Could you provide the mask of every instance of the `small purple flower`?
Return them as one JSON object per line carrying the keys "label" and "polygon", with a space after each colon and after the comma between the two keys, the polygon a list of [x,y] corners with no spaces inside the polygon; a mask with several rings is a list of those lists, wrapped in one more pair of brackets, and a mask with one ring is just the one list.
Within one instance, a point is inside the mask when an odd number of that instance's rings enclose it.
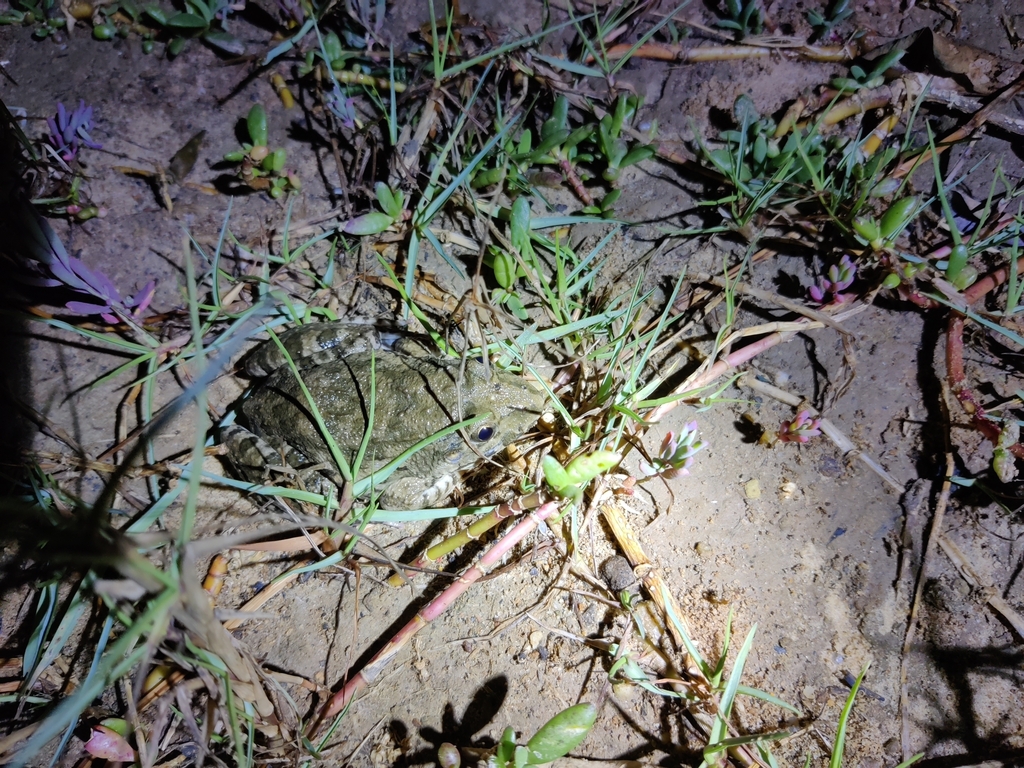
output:
{"label": "small purple flower", "polygon": [[818,303],[825,303],[826,297],[830,292],[834,302],[841,303],[848,298],[840,292],[851,286],[854,281],[857,269],[848,255],[844,255],[838,265],[832,265],[829,269],[826,277],[819,277],[816,284],[809,287],[808,291],[811,298]]}
{"label": "small purple flower", "polygon": [[778,433],[779,440],[783,442],[792,442],[807,443],[811,437],[820,435],[820,419],[812,418],[808,410],[801,410],[793,421],[783,421]]}
{"label": "small purple flower", "polygon": [[652,458],[652,465],[640,460],[639,467],[642,473],[648,477],[660,475],[666,479],[689,474],[688,469],[692,464],[694,455],[706,446],[703,442],[696,440],[698,425],[696,421],[691,421],[684,426],[678,437],[671,430],[667,433],[663,441],[659,456]]}
{"label": "small purple flower", "polygon": [[84,100],[80,100],[80,105],[72,113],[68,113],[62,102],[58,103],[57,114],[53,117],[47,119],[50,135],[46,138],[66,163],[74,160],[79,150],[83,146],[94,149],[101,149],[102,145],[93,141],[89,133],[92,128],[93,107],[85,104]]}

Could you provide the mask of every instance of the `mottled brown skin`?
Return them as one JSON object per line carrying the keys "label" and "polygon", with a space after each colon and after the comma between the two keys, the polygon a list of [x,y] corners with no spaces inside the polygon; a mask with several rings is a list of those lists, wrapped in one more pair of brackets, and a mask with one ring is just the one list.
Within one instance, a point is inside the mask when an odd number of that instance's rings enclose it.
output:
{"label": "mottled brown skin", "polygon": [[[357,479],[362,479],[385,465],[415,443],[459,421],[485,413],[490,416],[460,434],[446,436],[413,454],[382,486],[381,507],[414,509],[437,505],[454,489],[456,473],[473,465],[482,456],[493,456],[531,427],[543,410],[544,396],[519,377],[491,368],[489,378],[481,362],[468,361],[460,379],[460,361],[430,356],[414,343],[401,342],[392,349],[372,350],[377,341],[355,341],[358,352],[345,354],[345,344],[325,343],[323,339],[335,324],[319,324],[307,333],[314,335],[313,355],[296,363],[330,433],[348,462],[353,461],[368,424],[372,361],[376,398],[372,437]],[[324,475],[337,484],[342,478],[318,429],[294,373],[285,365],[256,387],[241,407],[252,433],[266,441],[293,466],[325,465]],[[236,463],[249,474],[261,464],[244,446],[248,434],[235,429],[228,438]],[[271,355],[259,354],[252,366],[264,370]],[[286,346],[293,346],[297,335],[288,335]]]}

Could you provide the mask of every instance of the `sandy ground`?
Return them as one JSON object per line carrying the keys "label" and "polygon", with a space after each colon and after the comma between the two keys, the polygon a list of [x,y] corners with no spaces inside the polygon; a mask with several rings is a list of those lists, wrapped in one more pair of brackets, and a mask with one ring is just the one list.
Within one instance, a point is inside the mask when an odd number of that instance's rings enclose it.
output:
{"label": "sandy ground", "polygon": [[[775,429],[793,410],[752,390],[729,388],[708,411],[681,407],[647,436],[653,451],[666,431],[696,418],[707,447],[687,476],[617,498],[648,554],[666,578],[701,649],[714,654],[733,615],[734,649],[754,626],[758,628],[743,680],[801,708],[805,729],[775,749],[784,765],[825,764],[850,676],[871,665],[851,721],[846,765],[879,766],[899,763],[901,659],[911,600],[944,464],[940,397],[942,319],[938,316],[891,303],[873,307],[845,324],[854,339],[857,378],[827,415],[860,451],[873,456],[909,492],[902,494],[825,440],[766,448],[756,442],[756,425]],[[227,65],[196,43],[174,62],[141,54],[134,39],[103,45],[78,32],[61,44],[31,40],[26,29],[0,28],[0,59],[15,82],[0,81],[0,95],[8,106],[47,116],[57,102],[86,98],[97,110],[95,137],[105,149],[86,156],[90,195],[109,210],[106,218],[61,231],[70,249],[128,291],[155,277],[157,311],[182,305],[181,245],[184,228],[205,244],[216,238],[228,198],[178,187],[173,215],[160,207],[148,182],[119,173],[113,166],[164,163],[189,136],[206,129],[207,139],[190,181],[213,184],[220,155],[236,146],[235,123],[257,99],[270,106],[270,130],[288,150],[305,185],[292,216],[303,221],[330,211],[328,148],[309,149],[300,113],[281,110],[266,76],[244,81],[246,68]],[[469,747],[491,745],[507,725],[528,733],[569,704],[598,698],[606,687],[610,657],[579,642],[582,637],[619,637],[624,616],[598,597],[599,587],[563,570],[549,533],[541,532],[493,577],[481,583],[415,640],[350,711],[336,735],[337,751],[353,765],[430,764],[442,740]],[[942,552],[934,552],[924,580],[919,630],[907,661],[909,744],[928,755],[925,765],[1024,764],[1021,638],[985,603],[986,591],[969,586]],[[395,590],[380,582],[385,572],[364,568],[358,581],[351,571],[333,570],[297,581],[234,635],[268,668],[332,686],[369,655],[447,581],[443,577]],[[684,142],[722,128],[737,94],[750,93],[763,112],[773,112],[840,69],[776,58],[688,65],[636,61],[619,74],[619,84],[646,96],[645,119],[657,119],[663,140]],[[30,328],[31,403],[96,456],[131,428],[132,409],[120,406],[127,378],[87,387],[119,359],[37,325]],[[700,744],[677,703],[616,685],[595,729],[575,754],[593,758],[632,758],[665,765],[698,764]],[[1019,512],[1003,513],[979,493],[957,490],[946,513],[944,529],[996,595],[1024,609]],[[639,224],[615,240],[613,266],[627,267],[653,246],[661,227],[694,206],[700,184],[669,165],[652,161],[626,173],[619,214]],[[754,361],[760,377],[819,404],[843,374],[841,336],[828,328],[803,334]],[[716,271],[733,242],[711,239],[660,255],[651,265],[646,285],[661,285],[685,264],[693,271]],[[235,607],[288,565],[285,559],[234,555],[220,607]],[[992,0],[963,6],[961,40],[1019,59],[993,18],[1013,10]],[[879,1],[858,12],[857,22],[891,36],[943,22],[940,11],[918,8],[908,14]],[[242,241],[279,224],[285,209],[258,194],[234,200],[231,226]],[[768,291],[812,281],[814,270],[805,256],[793,253],[756,268],[754,282]],[[595,573],[616,548],[597,517],[581,538],[583,567]],[[505,4],[463,2],[463,10],[497,29],[534,28]],[[440,536],[446,525],[373,531],[397,555]],[[784,711],[747,700],[739,720],[750,732],[794,724]],[[250,513],[244,503],[210,493],[202,506],[209,529]],[[1020,160],[1005,140],[989,137],[973,152],[1002,159],[1008,177],[1020,178]],[[2,637],[10,654],[17,646],[16,614],[28,597],[23,589],[7,595]],[[188,446],[192,422],[186,413],[156,446],[159,459]],[[224,381],[213,388],[210,404],[220,412],[232,403],[243,383]],[[418,4],[406,4],[388,22],[405,30],[426,18]],[[771,320],[777,310],[753,303],[740,316],[746,325]],[[437,258],[425,265],[458,295],[460,285]],[[775,19],[801,18],[801,3],[772,3]],[[1022,385],[1012,369],[993,385],[1009,394]],[[372,294],[374,311],[390,311],[388,294]],[[35,448],[64,451],[53,439],[36,437]],[[303,711],[313,711],[305,692],[291,687]],[[181,391],[168,377],[161,402]],[[83,493],[95,492],[97,477],[85,476]],[[694,6],[693,18],[711,19],[708,8]]]}

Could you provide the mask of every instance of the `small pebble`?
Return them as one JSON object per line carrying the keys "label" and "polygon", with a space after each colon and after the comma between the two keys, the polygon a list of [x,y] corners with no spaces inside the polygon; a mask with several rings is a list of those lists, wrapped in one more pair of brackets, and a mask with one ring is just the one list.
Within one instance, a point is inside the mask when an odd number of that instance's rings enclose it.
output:
{"label": "small pebble", "polygon": [[817,466],[818,472],[826,477],[837,478],[841,476],[844,470],[841,462],[835,458],[830,456],[825,456]]}
{"label": "small pebble", "polygon": [[612,688],[615,698],[620,701],[629,701],[635,698],[639,687],[631,682],[621,681],[613,683]]}
{"label": "small pebble", "polygon": [[747,482],[744,486],[744,490],[745,494],[748,499],[759,499],[761,496],[761,492],[759,480],[755,478]]}
{"label": "small pebble", "polygon": [[698,542],[694,545],[694,549],[697,555],[704,558],[708,557],[713,553],[712,547],[708,544],[704,542]]}
{"label": "small pebble", "polygon": [[628,560],[624,557],[617,555],[606,559],[600,566],[600,574],[610,590],[616,594],[633,585],[636,580]]}

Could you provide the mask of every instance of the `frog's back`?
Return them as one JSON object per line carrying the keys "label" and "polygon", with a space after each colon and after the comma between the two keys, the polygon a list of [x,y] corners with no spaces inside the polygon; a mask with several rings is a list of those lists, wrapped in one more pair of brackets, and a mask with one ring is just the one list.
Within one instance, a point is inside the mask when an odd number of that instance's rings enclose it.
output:
{"label": "frog's back", "polygon": [[[362,477],[395,458],[412,445],[453,423],[452,407],[457,400],[455,382],[456,369],[451,362],[434,358],[409,356],[391,352],[362,352],[339,358],[302,370],[302,379],[312,396],[328,430],[348,461],[352,462],[369,424],[370,394],[375,393],[373,430],[365,462],[358,476]],[[280,436],[288,435],[287,443],[312,463],[332,461],[330,451],[315,422],[299,383],[289,368],[277,371],[247,399],[243,409],[256,434]],[[436,462],[430,446],[412,457],[404,468],[406,472],[416,472]]]}

